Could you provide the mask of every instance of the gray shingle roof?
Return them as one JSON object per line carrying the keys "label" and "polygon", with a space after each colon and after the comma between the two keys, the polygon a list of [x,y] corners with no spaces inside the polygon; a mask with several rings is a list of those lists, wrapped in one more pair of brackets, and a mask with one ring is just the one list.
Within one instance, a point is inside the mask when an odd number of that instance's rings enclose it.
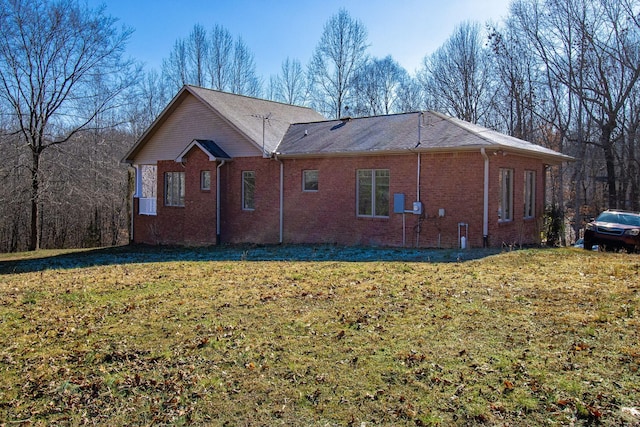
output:
{"label": "gray shingle roof", "polygon": [[[266,153],[276,152],[283,157],[301,157],[401,153],[411,151],[450,151],[479,149],[483,147],[487,149],[511,151],[542,158],[549,163],[555,164],[574,159],[552,150],[435,112],[420,112],[340,120],[327,120],[313,109],[191,86],[184,86],[155,122],[147,130],[122,161],[132,162],[136,154],[155,131],[175,109],[179,99],[193,95],[244,135],[259,148],[263,147]],[[212,145],[210,154],[223,159],[227,154],[216,153]]]}
{"label": "gray shingle roof", "polygon": [[552,150],[435,112],[418,112],[401,114],[309,123],[292,124],[276,151],[283,157],[303,157],[337,155],[353,155],[393,153],[412,151],[452,151],[478,149],[482,147],[496,150],[503,149],[543,158],[552,163],[558,163],[572,159]]}
{"label": "gray shingle roof", "polygon": [[138,140],[121,161],[132,164],[136,155],[149,140],[154,133],[167,119],[174,112],[181,100],[188,96],[192,95],[213,111],[218,113],[220,117],[248,138],[257,148],[262,149],[263,143],[263,122],[264,124],[264,148],[266,152],[273,152],[291,123],[302,122],[311,122],[325,120],[324,116],[309,108],[296,106],[193,86],[185,85],[175,96],[160,115]]}
{"label": "gray shingle roof", "polygon": [[193,86],[187,86],[188,90],[217,112],[231,124],[244,134],[260,148],[263,144],[263,128],[264,130],[264,147],[266,152],[273,152],[281,140],[290,124],[300,122],[311,122],[325,120],[323,116],[312,109],[255,98],[222,92]]}
{"label": "gray shingle roof", "polygon": [[219,147],[214,141],[208,140],[195,140],[202,145],[207,152],[209,154],[216,158],[221,159],[230,159],[230,156]]}
{"label": "gray shingle roof", "polygon": [[210,160],[230,160],[231,158],[228,154],[213,141],[212,140],[194,139],[181,153],[175,160],[179,162],[183,161],[183,157],[195,146],[197,146],[205,152],[210,158]]}

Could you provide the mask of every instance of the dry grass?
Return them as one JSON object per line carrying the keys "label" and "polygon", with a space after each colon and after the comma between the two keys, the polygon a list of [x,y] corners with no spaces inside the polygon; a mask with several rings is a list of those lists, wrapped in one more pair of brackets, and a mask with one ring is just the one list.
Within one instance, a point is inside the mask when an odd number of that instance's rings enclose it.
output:
{"label": "dry grass", "polygon": [[[0,264],[0,425],[294,425],[298,426],[459,425],[640,425],[636,411],[640,404],[640,258],[635,255],[559,250],[521,250],[472,260],[447,262],[247,261],[200,260],[204,251],[162,262],[152,252],[74,253],[63,262],[53,263],[50,256],[2,256]],[[245,250],[240,259],[251,259],[250,250]],[[84,260],[70,267],[68,260]]]}

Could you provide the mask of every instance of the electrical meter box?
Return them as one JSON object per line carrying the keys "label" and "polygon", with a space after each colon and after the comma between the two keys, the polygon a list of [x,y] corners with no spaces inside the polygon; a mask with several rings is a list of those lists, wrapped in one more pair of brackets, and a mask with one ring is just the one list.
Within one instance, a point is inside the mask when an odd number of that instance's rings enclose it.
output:
{"label": "electrical meter box", "polygon": [[414,202],[413,203],[413,211],[412,209],[413,214],[417,215],[421,215],[422,213],[422,203],[418,201]]}

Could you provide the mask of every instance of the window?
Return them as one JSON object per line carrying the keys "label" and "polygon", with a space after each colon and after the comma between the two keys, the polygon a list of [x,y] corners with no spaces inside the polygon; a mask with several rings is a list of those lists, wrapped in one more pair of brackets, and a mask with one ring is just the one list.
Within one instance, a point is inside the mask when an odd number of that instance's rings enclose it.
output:
{"label": "window", "polygon": [[389,187],[390,177],[389,170],[383,169],[378,170],[358,170],[357,175],[357,216],[380,217],[389,217]]}
{"label": "window", "polygon": [[500,221],[509,221],[513,220],[513,169],[504,169],[500,168],[499,183],[500,194],[498,216]]}
{"label": "window", "polygon": [[313,192],[318,191],[318,170],[304,170],[303,173],[303,191],[309,192]]}
{"label": "window", "polygon": [[531,218],[535,217],[535,210],[536,188],[536,175],[535,171],[525,171],[524,180],[524,218]]}
{"label": "window", "polygon": [[200,178],[201,186],[201,190],[205,191],[209,191],[211,188],[210,173],[211,172],[207,170],[205,171],[201,171],[201,180]]}
{"label": "window", "polygon": [[185,172],[165,172],[165,206],[184,206],[185,194]]}
{"label": "window", "polygon": [[242,178],[242,210],[255,210],[255,171],[243,171]]}

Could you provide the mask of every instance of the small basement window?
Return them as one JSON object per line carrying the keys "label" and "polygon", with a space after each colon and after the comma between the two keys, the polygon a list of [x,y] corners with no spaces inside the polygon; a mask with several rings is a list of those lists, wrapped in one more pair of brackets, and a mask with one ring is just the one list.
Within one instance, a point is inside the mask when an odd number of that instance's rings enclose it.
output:
{"label": "small basement window", "polygon": [[302,185],[303,187],[303,191],[308,192],[317,192],[319,187],[318,184],[318,176],[319,178],[318,170],[303,170],[303,181]]}
{"label": "small basement window", "polygon": [[200,178],[201,184],[201,190],[204,191],[209,191],[211,188],[211,178],[210,171],[206,170],[205,171],[201,171],[201,180]]}

